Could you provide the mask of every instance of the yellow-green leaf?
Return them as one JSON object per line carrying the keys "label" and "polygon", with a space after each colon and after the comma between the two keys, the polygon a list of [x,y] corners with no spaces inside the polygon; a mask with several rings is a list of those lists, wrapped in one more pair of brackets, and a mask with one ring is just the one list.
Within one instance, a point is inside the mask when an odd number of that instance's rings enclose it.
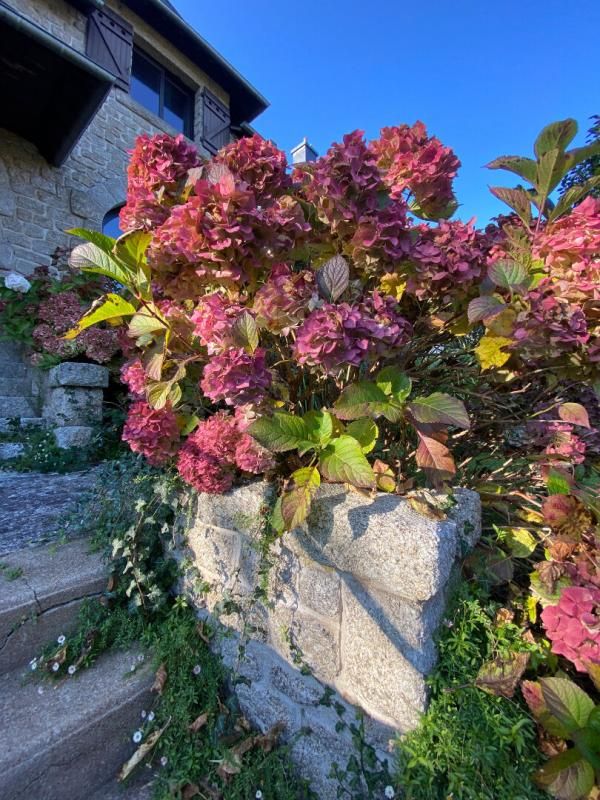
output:
{"label": "yellow-green leaf", "polygon": [[518,558],[528,558],[534,551],[538,542],[533,535],[525,528],[519,527],[503,528],[504,539],[510,550],[512,556]]}
{"label": "yellow-green leaf", "polygon": [[482,370],[503,366],[509,359],[512,354],[505,352],[504,348],[512,344],[512,340],[504,337],[496,336],[490,336],[486,334],[483,336],[475,350],[478,359]]}
{"label": "yellow-green leaf", "polygon": [[119,295],[109,293],[100,298],[92,306],[82,317],[78,322],[75,327],[66,333],[63,338],[68,339],[73,339],[82,331],[100,322],[132,315],[136,313],[136,308],[129,302]]}

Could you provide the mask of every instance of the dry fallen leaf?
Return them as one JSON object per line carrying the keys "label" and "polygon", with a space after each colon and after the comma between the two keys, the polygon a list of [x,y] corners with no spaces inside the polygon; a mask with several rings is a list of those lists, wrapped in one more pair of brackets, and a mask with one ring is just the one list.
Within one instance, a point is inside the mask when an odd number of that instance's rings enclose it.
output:
{"label": "dry fallen leaf", "polygon": [[196,784],[189,783],[182,787],[181,794],[182,800],[190,800],[194,797],[200,795],[200,787]]}
{"label": "dry fallen leaf", "polygon": [[430,518],[441,520],[446,518],[446,514],[440,506],[440,501],[428,492],[423,490],[406,496],[408,502],[414,510],[421,514]]}
{"label": "dry fallen leaf", "polygon": [[513,697],[518,683],[526,668],[531,654],[523,652],[514,652],[505,657],[499,656],[481,666],[474,685],[488,693],[509,698]]}
{"label": "dry fallen leaf", "polygon": [[162,734],[171,722],[171,718],[169,718],[163,727],[151,733],[143,744],[138,748],[127,762],[122,767],[118,775],[118,780],[123,781],[127,778],[151,751],[154,747]]}
{"label": "dry fallen leaf", "polygon": [[151,688],[151,691],[156,691],[159,695],[162,694],[167,678],[167,673],[166,668],[163,662],[159,667],[156,673],[154,682]]}
{"label": "dry fallen leaf", "polygon": [[206,724],[208,720],[208,712],[204,712],[197,717],[188,727],[189,731],[195,733],[202,729]]}

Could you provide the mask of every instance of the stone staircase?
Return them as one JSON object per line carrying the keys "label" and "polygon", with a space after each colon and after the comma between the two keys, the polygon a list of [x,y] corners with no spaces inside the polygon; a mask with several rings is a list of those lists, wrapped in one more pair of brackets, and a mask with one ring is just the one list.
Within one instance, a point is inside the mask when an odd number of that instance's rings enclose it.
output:
{"label": "stone staircase", "polygon": [[153,679],[148,658],[139,666],[136,651],[106,653],[91,667],[61,681],[43,679],[30,669],[29,662],[48,643],[63,635],[68,636],[83,600],[98,596],[104,589],[106,578],[101,558],[96,554],[89,554],[85,538],[58,545],[49,545],[17,550],[0,558],[0,799],[9,800],[150,800],[150,785],[139,783],[125,789],[115,780],[118,770],[134,751],[132,733],[140,725],[142,709],[152,707],[150,688]]}

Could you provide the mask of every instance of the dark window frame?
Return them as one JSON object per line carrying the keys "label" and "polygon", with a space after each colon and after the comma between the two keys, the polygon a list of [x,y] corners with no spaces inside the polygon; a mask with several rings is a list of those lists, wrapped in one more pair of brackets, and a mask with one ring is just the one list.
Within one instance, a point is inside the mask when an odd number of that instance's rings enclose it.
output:
{"label": "dark window frame", "polygon": [[[195,104],[195,92],[166,67],[162,64],[154,59],[138,46],[134,43],[133,47],[130,88],[130,93],[133,97],[132,93],[133,83],[133,64],[135,58],[141,58],[148,62],[152,67],[158,71],[160,76],[159,97],[159,108],[157,116],[159,117],[169,125],[172,124],[164,117],[164,103],[166,82],[168,81],[173,84],[176,88],[187,96],[188,100],[184,122],[184,127],[183,134],[189,139],[194,140],[195,126],[194,116]],[[151,113],[156,114],[154,110],[148,108],[141,103],[139,103]]]}

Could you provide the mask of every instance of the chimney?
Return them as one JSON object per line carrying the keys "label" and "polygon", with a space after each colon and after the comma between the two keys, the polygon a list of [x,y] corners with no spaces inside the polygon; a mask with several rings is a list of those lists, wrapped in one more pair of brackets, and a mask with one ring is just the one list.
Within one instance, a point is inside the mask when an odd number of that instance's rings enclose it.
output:
{"label": "chimney", "polygon": [[307,139],[305,136],[301,143],[291,150],[292,160],[293,165],[317,160],[318,154],[314,148],[309,144]]}

